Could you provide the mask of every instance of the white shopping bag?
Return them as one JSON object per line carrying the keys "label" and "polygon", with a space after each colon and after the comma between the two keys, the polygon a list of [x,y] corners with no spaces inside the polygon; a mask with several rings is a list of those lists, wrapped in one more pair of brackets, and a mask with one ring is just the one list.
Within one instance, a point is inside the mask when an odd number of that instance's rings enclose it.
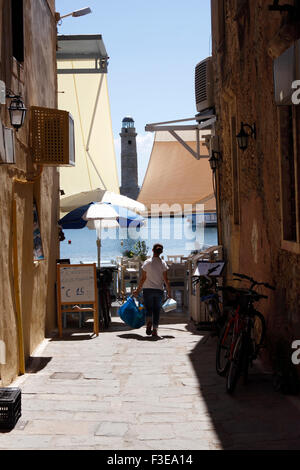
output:
{"label": "white shopping bag", "polygon": [[162,310],[163,308],[164,312],[169,312],[177,309],[177,303],[174,299],[168,298],[165,303],[162,306]]}

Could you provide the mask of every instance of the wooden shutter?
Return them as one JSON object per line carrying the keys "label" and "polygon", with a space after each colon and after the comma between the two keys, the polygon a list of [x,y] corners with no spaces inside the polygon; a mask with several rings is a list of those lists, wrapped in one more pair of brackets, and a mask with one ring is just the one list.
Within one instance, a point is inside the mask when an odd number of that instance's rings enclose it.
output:
{"label": "wooden shutter", "polygon": [[1,78],[6,84],[6,88],[11,88],[12,66],[12,33],[11,10],[11,0],[2,0],[2,16],[1,35],[2,33],[1,42],[1,70],[0,72]]}

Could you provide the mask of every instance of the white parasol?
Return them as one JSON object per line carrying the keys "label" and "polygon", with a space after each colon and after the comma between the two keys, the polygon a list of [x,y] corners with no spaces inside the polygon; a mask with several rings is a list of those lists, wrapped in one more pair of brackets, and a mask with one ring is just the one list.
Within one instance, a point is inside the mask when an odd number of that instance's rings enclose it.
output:
{"label": "white parasol", "polygon": [[94,190],[88,191],[78,193],[70,196],[62,197],[60,200],[60,205],[61,217],[75,209],[90,203],[91,202],[104,202],[126,208],[134,212],[139,213],[144,213],[148,210],[145,205],[135,200],[119,194],[109,191],[101,189]]}

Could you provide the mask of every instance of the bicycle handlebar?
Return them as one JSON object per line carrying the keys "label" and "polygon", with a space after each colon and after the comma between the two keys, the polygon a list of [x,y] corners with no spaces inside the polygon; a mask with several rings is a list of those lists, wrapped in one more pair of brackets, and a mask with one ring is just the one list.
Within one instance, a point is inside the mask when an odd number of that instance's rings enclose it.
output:
{"label": "bicycle handlebar", "polygon": [[275,287],[270,285],[267,283],[264,284],[265,287],[275,291],[277,289]]}
{"label": "bicycle handlebar", "polygon": [[235,288],[232,286],[221,286],[217,288],[217,289],[221,291],[226,291],[230,292],[234,294],[245,296],[249,296],[255,298],[256,300],[263,299],[267,299],[268,297],[262,294],[260,294],[256,291],[252,289],[239,289]]}
{"label": "bicycle handlebar", "polygon": [[268,296],[261,294],[254,290],[251,290],[250,288],[249,292],[251,296],[252,295],[257,298],[262,299],[268,299]]}
{"label": "bicycle handlebar", "polygon": [[249,281],[252,283],[252,287],[261,285],[271,290],[276,290],[275,287],[270,285],[271,284],[260,282],[258,282],[251,277],[250,277],[246,275],[237,273],[233,273],[233,275],[239,277],[240,279],[244,279]]}

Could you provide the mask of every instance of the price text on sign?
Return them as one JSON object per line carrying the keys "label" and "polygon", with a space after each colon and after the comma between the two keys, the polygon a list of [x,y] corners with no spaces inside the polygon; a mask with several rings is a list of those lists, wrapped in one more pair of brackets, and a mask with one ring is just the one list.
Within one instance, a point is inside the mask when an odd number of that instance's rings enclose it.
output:
{"label": "price text on sign", "polygon": [[68,303],[75,302],[73,303],[95,302],[94,268],[93,266],[86,266],[82,266],[70,267],[61,267],[60,274],[61,303]]}

